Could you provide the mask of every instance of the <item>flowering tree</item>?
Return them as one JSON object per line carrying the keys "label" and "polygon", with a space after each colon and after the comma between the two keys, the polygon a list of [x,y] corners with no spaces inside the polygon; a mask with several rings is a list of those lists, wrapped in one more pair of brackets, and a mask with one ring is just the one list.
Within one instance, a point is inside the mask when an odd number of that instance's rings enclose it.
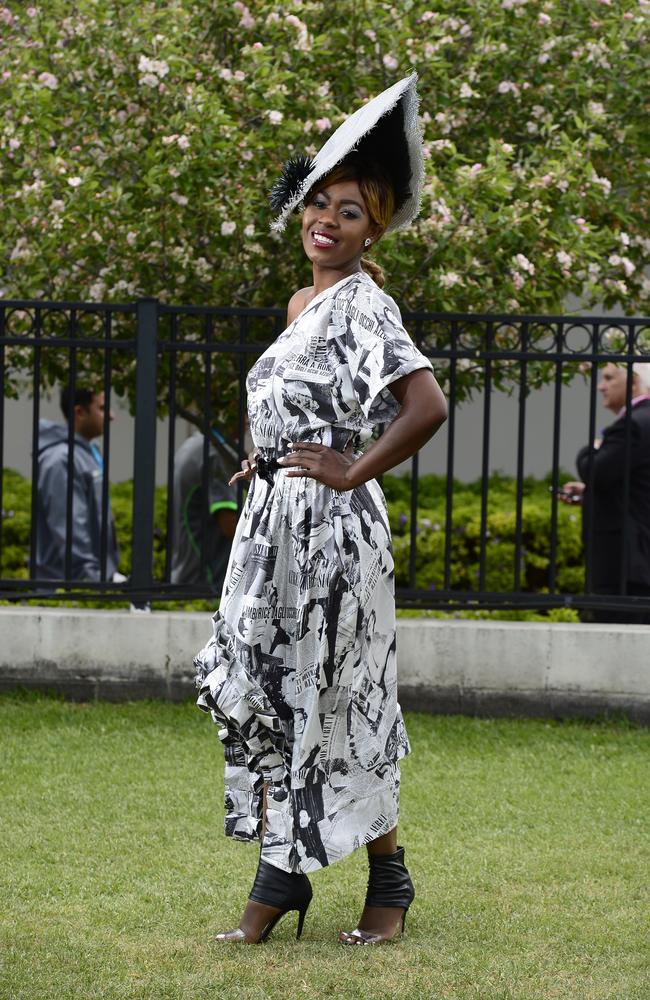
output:
{"label": "flowering tree", "polygon": [[650,160],[644,102],[650,0],[462,0],[400,0],[399,5],[375,0],[252,2],[117,0],[50,0],[37,6],[13,1],[0,7],[2,120],[0,196],[0,295],[122,301],[145,295],[180,303],[280,305],[309,277],[296,227],[270,237],[267,195],[284,158],[299,152],[313,153],[350,110],[415,68],[418,72],[428,176],[421,217],[409,231],[386,238],[377,249],[392,294],[408,307],[435,310],[557,311],[568,292],[631,313],[649,307],[650,282],[643,269],[649,248],[647,191]]}

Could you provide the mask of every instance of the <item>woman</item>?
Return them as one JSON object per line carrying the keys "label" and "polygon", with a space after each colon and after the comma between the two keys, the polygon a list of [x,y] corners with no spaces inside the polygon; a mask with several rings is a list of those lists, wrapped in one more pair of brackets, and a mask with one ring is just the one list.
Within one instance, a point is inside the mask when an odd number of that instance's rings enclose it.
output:
{"label": "woman", "polygon": [[[289,164],[275,194],[278,230],[292,209],[303,202],[302,243],[313,269],[313,285],[297,292],[289,301],[287,328],[252,368],[247,382],[250,428],[258,452],[234,477],[252,480],[235,538],[220,611],[214,617],[214,638],[197,658],[200,689],[198,704],[220,724],[226,759],[226,833],[240,840],[262,839],[261,857],[253,888],[238,928],[216,935],[219,941],[257,942],[265,939],[284,912],[299,910],[298,937],[312,894],[307,872],[327,866],[366,843],[371,867],[367,898],[357,929],[339,936],[344,944],[363,944],[390,941],[402,927],[414,891],[396,835],[399,795],[399,761],[410,749],[397,700],[393,566],[385,502],[375,478],[419,450],[446,418],[446,404],[427,361],[404,332],[395,302],[381,291],[382,275],[377,265],[362,264],[362,254],[387,231],[408,224],[417,212],[423,174],[414,75],[391,88],[350,117],[313,160]],[[384,434],[361,454],[360,449],[378,425],[389,424]]]}

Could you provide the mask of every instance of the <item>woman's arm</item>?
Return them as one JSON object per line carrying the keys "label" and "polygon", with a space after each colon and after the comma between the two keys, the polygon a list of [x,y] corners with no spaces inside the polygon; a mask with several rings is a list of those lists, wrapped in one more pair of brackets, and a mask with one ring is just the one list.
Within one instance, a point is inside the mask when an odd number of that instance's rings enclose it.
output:
{"label": "woman's arm", "polygon": [[352,489],[390,470],[417,452],[436,432],[447,418],[447,402],[431,370],[420,369],[397,380],[388,387],[401,406],[399,414],[390,424],[382,435],[347,471],[348,485],[345,489]]}
{"label": "woman's arm", "polygon": [[447,417],[447,405],[443,393],[430,370],[420,369],[397,380],[388,387],[401,406],[400,412],[381,437],[356,461],[349,456],[322,445],[305,443],[290,446],[295,453],[278,461],[284,466],[301,466],[287,473],[290,477],[309,476],[337,490],[344,491],[353,489],[393,468],[419,450],[439,428]]}

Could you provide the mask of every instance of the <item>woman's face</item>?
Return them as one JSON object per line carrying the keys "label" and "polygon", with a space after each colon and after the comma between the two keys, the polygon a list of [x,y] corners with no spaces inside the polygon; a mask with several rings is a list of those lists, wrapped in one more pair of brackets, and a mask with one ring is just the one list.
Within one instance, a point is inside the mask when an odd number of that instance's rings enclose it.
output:
{"label": "woman's face", "polygon": [[374,240],[379,234],[378,227],[371,221],[358,185],[356,181],[341,181],[330,185],[312,195],[306,205],[302,221],[302,239],[306,255],[314,264],[339,270],[357,262],[365,249],[364,240],[369,237]]}

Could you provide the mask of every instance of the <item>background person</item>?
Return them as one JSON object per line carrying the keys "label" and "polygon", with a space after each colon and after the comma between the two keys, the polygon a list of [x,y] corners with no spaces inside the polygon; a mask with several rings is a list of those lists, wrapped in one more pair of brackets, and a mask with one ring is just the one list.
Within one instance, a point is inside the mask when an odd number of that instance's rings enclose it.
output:
{"label": "background person", "polygon": [[[99,581],[101,577],[100,557],[101,553],[102,501],[104,466],[101,451],[91,442],[103,433],[105,419],[113,420],[113,412],[105,413],[104,394],[85,388],[76,389],[71,399],[67,386],[61,391],[60,403],[63,414],[68,420],[72,404],[74,425],[71,564],[71,580]],[[64,580],[65,564],[68,484],[68,426],[44,419],[39,421],[36,543],[36,575],[38,580]],[[124,577],[117,573],[118,551],[114,523],[109,501],[107,516],[106,581],[124,581]]]}
{"label": "background person", "polygon": [[[443,423],[447,408],[428,361],[405,332],[396,303],[384,293],[382,269],[361,257],[386,231],[403,228],[417,215],[424,174],[414,75],[389,88],[346,120],[315,158],[290,162],[274,191],[275,229],[303,202],[302,246],[312,266],[313,284],[295,293],[289,303],[287,328],[252,367],[247,382],[250,429],[257,454],[235,477],[253,480],[236,532],[226,582],[211,641],[196,657],[199,704],[218,724],[226,759],[226,833],[238,840],[262,842],[257,874],[238,928],[218,934],[217,941],[254,943],[265,939],[284,912],[299,910],[298,936],[312,895],[308,873],[326,867],[366,844],[370,871],[365,905],[356,930],[339,935],[342,944],[361,945],[385,942],[399,934],[415,892],[397,838],[401,760],[410,750],[397,696],[395,641],[394,567],[385,501],[376,478],[415,453]],[[373,430],[388,424],[382,436],[370,446]]]}
{"label": "background person", "polygon": [[[576,461],[581,481],[571,481],[564,485],[560,498],[564,503],[579,502],[583,505],[583,535],[587,564],[590,568],[592,591],[596,594],[620,594],[622,557],[626,562],[626,591],[629,595],[650,596],[650,364],[634,364],[633,369],[628,508],[624,553],[623,546],[624,483],[626,448],[626,410],[627,368],[608,363],[603,368],[598,386],[605,407],[616,415],[615,421],[605,429],[593,452],[589,446],[582,447]],[[635,623],[650,623],[650,612],[633,612],[598,609],[585,613],[585,620]],[[593,463],[591,489],[587,487],[591,454]]]}
{"label": "background person", "polygon": [[[237,489],[227,484],[238,467],[237,455],[217,430],[213,429],[209,445],[207,475],[204,479],[204,434],[197,433],[186,439],[176,452],[174,462],[173,499],[174,525],[171,582],[177,584],[208,583],[214,591],[220,593],[223,583],[237,521]],[[201,574],[202,552],[204,556],[204,574]],[[205,522],[206,500],[208,518]]]}

